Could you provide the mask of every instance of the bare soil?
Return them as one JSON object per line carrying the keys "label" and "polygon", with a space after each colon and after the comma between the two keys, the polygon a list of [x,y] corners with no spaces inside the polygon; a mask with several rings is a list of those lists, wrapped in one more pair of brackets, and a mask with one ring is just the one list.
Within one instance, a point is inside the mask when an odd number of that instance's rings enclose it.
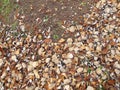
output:
{"label": "bare soil", "polygon": [[[83,15],[87,13],[90,13],[90,9],[92,5],[93,5],[98,1],[96,0],[20,0],[19,5],[19,10],[12,11],[14,12],[10,14],[11,18],[11,23],[13,19],[13,14],[17,13],[15,12],[19,12],[22,14],[20,15],[25,15],[25,19],[23,21],[25,24],[28,30],[32,30],[32,32],[36,33],[36,30],[41,29],[43,31],[47,31],[49,29],[51,30],[51,34],[53,41],[55,41],[59,39],[64,32],[64,28],[61,26],[69,27],[71,25],[75,25],[83,22]],[[36,21],[38,18],[40,23],[36,23]],[[54,35],[58,36],[57,37],[55,40]],[[72,35],[68,35],[65,37],[69,37]]]}

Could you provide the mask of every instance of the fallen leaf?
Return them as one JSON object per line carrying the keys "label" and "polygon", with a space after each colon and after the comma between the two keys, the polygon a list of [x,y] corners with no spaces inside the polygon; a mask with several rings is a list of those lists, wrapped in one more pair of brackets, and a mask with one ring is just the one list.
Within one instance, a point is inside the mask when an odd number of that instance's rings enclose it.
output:
{"label": "fallen leaf", "polygon": [[107,83],[111,85],[114,85],[115,84],[115,80],[108,80]]}
{"label": "fallen leaf", "polygon": [[49,39],[46,39],[45,38],[44,43],[49,43],[53,40]]}

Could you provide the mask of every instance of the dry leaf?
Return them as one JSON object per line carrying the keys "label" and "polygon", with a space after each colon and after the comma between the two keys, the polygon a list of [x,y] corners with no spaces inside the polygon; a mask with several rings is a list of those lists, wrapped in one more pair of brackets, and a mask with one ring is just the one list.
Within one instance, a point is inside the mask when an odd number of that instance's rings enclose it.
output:
{"label": "dry leaf", "polygon": [[100,52],[103,54],[107,54],[108,50],[107,48],[102,48],[104,49]]}
{"label": "dry leaf", "polygon": [[107,83],[111,85],[114,85],[115,84],[115,80],[108,80]]}
{"label": "dry leaf", "polygon": [[115,55],[115,58],[118,60],[120,60],[120,55]]}
{"label": "dry leaf", "polygon": [[66,40],[62,38],[57,42],[62,43]]}
{"label": "dry leaf", "polygon": [[49,39],[46,39],[45,38],[44,43],[49,43],[53,40]]}

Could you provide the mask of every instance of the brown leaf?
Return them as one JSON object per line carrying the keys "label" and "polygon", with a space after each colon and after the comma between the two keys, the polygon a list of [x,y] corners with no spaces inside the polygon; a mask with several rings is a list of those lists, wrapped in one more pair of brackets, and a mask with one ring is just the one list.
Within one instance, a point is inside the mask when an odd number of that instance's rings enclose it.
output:
{"label": "brown leaf", "polygon": [[115,55],[115,59],[120,60],[120,55]]}
{"label": "brown leaf", "polygon": [[115,84],[115,80],[108,80],[107,83],[111,85],[114,85]]}
{"label": "brown leaf", "polygon": [[53,40],[49,39],[45,39],[44,41],[45,43],[49,43]]}
{"label": "brown leaf", "polygon": [[62,43],[66,40],[62,38],[57,42]]}
{"label": "brown leaf", "polygon": [[102,48],[104,49],[100,52],[103,54],[107,54],[108,50],[106,46],[105,48]]}
{"label": "brown leaf", "polygon": [[118,1],[116,0],[109,0],[113,3],[116,3]]}
{"label": "brown leaf", "polygon": [[112,39],[109,44],[113,46],[116,45],[116,41],[115,43]]}

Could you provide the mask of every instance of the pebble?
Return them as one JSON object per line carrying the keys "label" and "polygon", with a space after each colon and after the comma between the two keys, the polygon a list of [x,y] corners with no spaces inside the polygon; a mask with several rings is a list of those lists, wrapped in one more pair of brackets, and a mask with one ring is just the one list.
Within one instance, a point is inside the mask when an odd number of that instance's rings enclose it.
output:
{"label": "pebble", "polygon": [[83,70],[82,66],[81,68],[80,66],[77,70],[78,73],[81,73]]}
{"label": "pebble", "polygon": [[96,90],[91,86],[87,86],[87,89],[85,90]]}

